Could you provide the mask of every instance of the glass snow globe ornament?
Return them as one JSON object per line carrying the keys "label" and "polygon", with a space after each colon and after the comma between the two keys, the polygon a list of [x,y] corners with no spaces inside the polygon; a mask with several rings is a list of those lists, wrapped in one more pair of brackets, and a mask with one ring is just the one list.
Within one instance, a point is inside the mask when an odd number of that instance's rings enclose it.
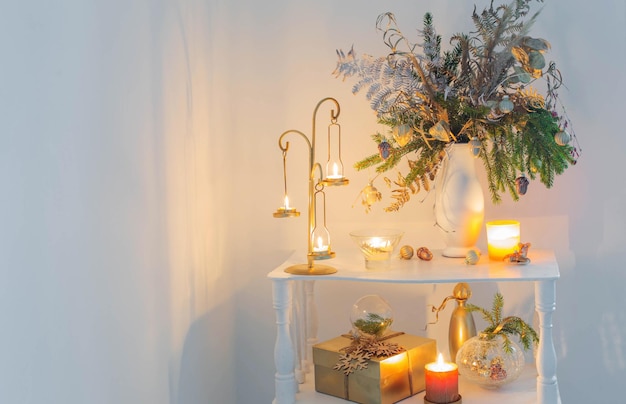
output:
{"label": "glass snow globe ornament", "polygon": [[456,361],[460,375],[469,381],[485,388],[494,389],[516,380],[521,374],[525,364],[524,354],[522,348],[509,338],[509,349],[505,348],[502,335],[483,332],[465,342],[457,352]]}
{"label": "glass snow globe ornament", "polygon": [[350,319],[353,329],[353,333],[357,336],[367,335],[379,338],[384,335],[391,325],[393,321],[393,310],[386,300],[378,295],[366,295],[357,300],[352,307],[350,315]]}

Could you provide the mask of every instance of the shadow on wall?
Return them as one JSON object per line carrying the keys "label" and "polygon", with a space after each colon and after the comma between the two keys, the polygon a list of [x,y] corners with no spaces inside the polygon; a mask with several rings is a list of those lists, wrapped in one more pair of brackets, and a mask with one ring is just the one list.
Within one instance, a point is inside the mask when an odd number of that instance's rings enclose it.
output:
{"label": "shadow on wall", "polygon": [[[275,372],[274,355],[274,342],[276,338],[276,318],[273,307],[272,288],[272,282],[264,276],[275,267],[281,264],[292,252],[279,249],[270,253],[261,252],[256,257],[259,263],[263,263],[263,268],[251,264],[242,266],[250,271],[246,277],[243,285],[233,297],[235,302],[234,315],[235,319],[233,345],[234,355],[230,359],[234,364],[236,371],[233,376],[236,390],[235,403],[245,404],[252,403],[271,403],[274,397],[274,376]],[[246,388],[236,388],[244,383]]]}
{"label": "shadow on wall", "polygon": [[[172,404],[192,404],[225,403],[232,402],[235,392],[231,378],[234,373],[233,360],[233,340],[229,337],[229,333],[223,331],[232,329],[233,300],[228,300],[214,308],[209,312],[192,323],[186,336],[180,361],[180,368],[178,384],[178,389],[170,400]],[[177,372],[170,370],[170,377]]]}

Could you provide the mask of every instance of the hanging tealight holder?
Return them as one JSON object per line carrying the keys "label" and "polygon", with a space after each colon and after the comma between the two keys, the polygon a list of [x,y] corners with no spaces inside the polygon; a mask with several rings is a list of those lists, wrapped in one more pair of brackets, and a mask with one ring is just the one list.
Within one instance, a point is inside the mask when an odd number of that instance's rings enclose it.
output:
{"label": "hanging tealight holder", "polygon": [[327,145],[328,159],[326,165],[326,178],[321,182],[327,186],[333,186],[348,185],[349,181],[348,179],[344,177],[344,170],[341,158],[341,126],[336,122],[336,118],[331,113],[331,123],[328,127],[328,136]]}
{"label": "hanging tealight holder", "polygon": [[289,201],[287,189],[286,161],[287,153],[289,145],[289,142],[286,142],[286,146],[283,151],[283,166],[284,188],[284,205],[278,208],[276,212],[272,213],[275,218],[291,217],[296,217],[300,216],[300,212],[298,212],[296,208],[294,208],[289,205]]}
{"label": "hanging tealight holder", "polygon": [[[311,242],[310,255],[316,260],[320,260],[334,258],[336,254],[331,249],[330,238],[330,234],[326,226],[326,207],[325,194],[322,186],[318,184],[316,187],[316,191],[314,195],[316,208],[321,206],[323,221],[321,225],[318,225],[317,218],[320,216],[316,213],[313,222],[315,224],[310,236],[310,244]],[[322,204],[317,204],[317,198],[320,194],[322,197]]]}

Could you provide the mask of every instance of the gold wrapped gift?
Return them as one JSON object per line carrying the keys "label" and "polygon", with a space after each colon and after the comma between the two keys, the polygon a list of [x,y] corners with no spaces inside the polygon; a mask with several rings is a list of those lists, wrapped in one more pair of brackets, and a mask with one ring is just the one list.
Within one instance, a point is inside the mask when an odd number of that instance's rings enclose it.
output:
{"label": "gold wrapped gift", "polygon": [[401,333],[385,341],[397,344],[405,350],[400,353],[386,358],[372,357],[367,361],[366,368],[355,370],[347,375],[341,370],[332,369],[339,363],[344,348],[351,344],[352,340],[346,336],[342,336],[317,344],[313,348],[313,358],[315,370],[315,387],[317,391],[351,401],[364,404],[389,404],[397,402],[425,390],[425,381],[424,370],[425,364],[435,361],[437,356],[436,341],[432,339]]}

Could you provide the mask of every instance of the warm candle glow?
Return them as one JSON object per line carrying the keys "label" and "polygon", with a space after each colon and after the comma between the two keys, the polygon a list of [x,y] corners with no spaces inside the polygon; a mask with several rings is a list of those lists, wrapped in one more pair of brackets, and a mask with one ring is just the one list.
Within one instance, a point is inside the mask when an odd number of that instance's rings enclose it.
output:
{"label": "warm candle glow", "polygon": [[327,178],[332,179],[339,179],[343,178],[343,176],[339,171],[339,167],[337,163],[333,163],[333,173],[327,176]]}
{"label": "warm candle glow", "polygon": [[317,240],[317,245],[312,249],[316,252],[323,252],[328,251],[328,246],[323,244],[323,242],[322,237],[318,237]]}
{"label": "warm candle glow", "polygon": [[283,213],[291,213],[295,212],[296,209],[289,206],[289,199],[287,195],[285,195],[284,200],[284,204],[282,207],[278,208],[278,212]]}
{"label": "warm candle glow", "polygon": [[500,220],[486,223],[489,259],[502,261],[505,256],[514,252],[517,248],[520,241],[520,224],[518,221],[508,220]]}
{"label": "warm candle glow", "polygon": [[373,237],[368,243],[370,248],[377,248],[381,249],[384,248],[388,248],[390,244],[388,240],[384,240],[380,238],[376,237]]}
{"label": "warm candle glow", "polygon": [[373,237],[368,240],[364,242],[363,250],[366,254],[366,259],[369,261],[376,261],[389,260],[393,251],[393,247],[390,240],[386,240],[382,238],[377,237]]}
{"label": "warm candle glow", "polygon": [[442,354],[439,353],[437,362],[433,362],[425,365],[425,374],[426,388],[425,399],[432,403],[443,404],[456,402],[459,398],[458,389],[458,367],[455,363],[444,362]]}

